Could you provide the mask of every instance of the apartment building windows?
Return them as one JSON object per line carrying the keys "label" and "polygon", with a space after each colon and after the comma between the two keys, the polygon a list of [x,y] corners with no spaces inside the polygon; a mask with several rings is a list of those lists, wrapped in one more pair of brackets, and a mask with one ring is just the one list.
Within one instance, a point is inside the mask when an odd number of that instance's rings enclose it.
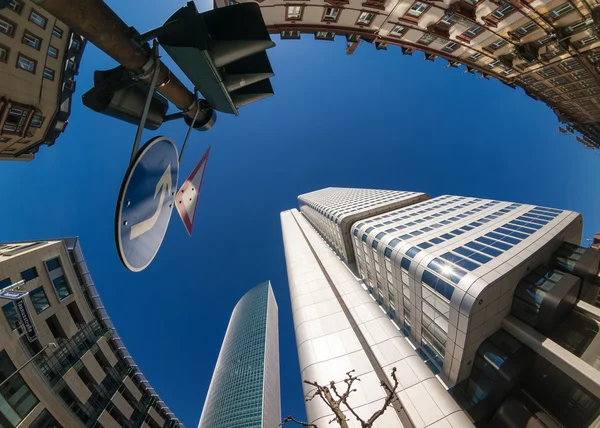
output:
{"label": "apartment building windows", "polygon": [[48,49],[48,56],[52,57],[53,58],[58,58],[58,49],[52,46],[49,46]]}
{"label": "apartment building windows", "polygon": [[475,25],[471,27],[464,33],[457,37],[468,42],[483,32],[484,30],[481,26]]}
{"label": "apartment building windows", "polygon": [[567,2],[559,6],[554,9],[548,14],[551,18],[556,19],[572,11],[574,8],[572,4]]}
{"label": "apartment building windows", "polygon": [[22,41],[22,43],[27,45],[37,50],[40,50],[41,43],[41,39],[38,37],[27,31],[25,31]]}
{"label": "apartment building windows", "polygon": [[375,14],[368,12],[361,12],[357,21],[358,26],[359,25],[370,25],[375,16]]}
{"label": "apartment building windows", "polygon": [[0,424],[7,427],[16,426],[22,421],[39,402],[37,398],[29,388],[19,373],[15,374],[16,368],[5,351],[0,352],[0,383],[3,382],[13,375],[0,389],[2,402],[0,406]]}
{"label": "apartment building windows", "polygon": [[60,39],[61,39],[63,35],[63,31],[57,27],[54,27],[52,31],[52,35]]}
{"label": "apartment building windows", "polygon": [[300,39],[300,31],[282,31],[280,35],[281,39]]}
{"label": "apartment building windows", "polygon": [[500,63],[500,61],[499,60],[495,60],[487,65],[489,66],[487,67],[493,68],[499,65]]}
{"label": "apartment building windows", "polygon": [[406,28],[400,25],[396,25],[391,31],[392,35],[397,36],[401,36],[406,30]]}
{"label": "apartment building windows", "polygon": [[54,79],[55,74],[53,70],[47,67],[44,68],[43,76],[45,79],[53,81]]}
{"label": "apartment building windows", "polygon": [[41,28],[45,29],[46,28],[47,20],[46,18],[38,13],[34,10],[32,10],[30,14],[29,20],[37,25]]}
{"label": "apartment building windows", "polygon": [[459,46],[458,44],[454,42],[450,42],[442,49],[445,51],[450,52],[454,52]]}
{"label": "apartment building windows", "polygon": [[324,14],[322,20],[324,21],[328,21],[335,22],[339,19],[340,10],[339,8],[327,7],[329,8],[325,8]]}
{"label": "apartment building windows", "polygon": [[288,5],[287,8],[286,15],[286,19],[289,20],[299,20],[303,17],[302,16],[303,7],[299,5]]}
{"label": "apartment building windows", "polygon": [[498,20],[501,20],[514,11],[514,10],[513,6],[509,4],[505,4],[505,5],[501,7],[492,13],[492,16]]}
{"label": "apartment building windows", "polygon": [[60,258],[56,258],[52,259],[45,262],[46,267],[56,293],[59,300],[62,300],[72,294],[72,292],[64,274],[60,260]]}
{"label": "apartment building windows", "polygon": [[489,50],[494,51],[507,44],[507,42],[503,39],[499,39],[493,43],[488,46]]}
{"label": "apartment building windows", "polygon": [[50,413],[47,409],[44,409],[35,419],[31,424],[29,428],[63,428]]}
{"label": "apartment building windows", "polygon": [[421,36],[421,37],[417,42],[417,43],[425,45],[429,45],[430,44],[434,41],[436,40],[436,36],[432,35],[428,33],[426,33]]}
{"label": "apartment building windows", "polygon": [[10,9],[14,12],[20,15],[22,13],[23,7],[23,2],[20,0],[11,0],[11,1],[8,6],[8,9]]}
{"label": "apartment building windows", "polygon": [[547,67],[537,72],[537,74],[544,78],[552,77],[553,76],[557,74],[556,70],[555,69],[551,67]]}
{"label": "apartment building windows", "polygon": [[459,16],[452,13],[446,13],[442,19],[440,20],[440,24],[444,25],[448,27],[449,27],[458,22],[459,18]]}
{"label": "apartment building windows", "polygon": [[38,62],[34,60],[23,55],[19,53],[17,61],[17,68],[18,68],[22,69],[31,73],[35,73],[36,66]]}
{"label": "apartment building windows", "polygon": [[44,290],[43,286],[35,289],[29,292],[29,296],[36,312],[38,314],[50,307],[50,304]]}
{"label": "apartment building windows", "polygon": [[15,307],[12,301],[2,306],[2,310],[7,321],[10,327],[14,330],[18,327],[19,323],[19,318]]}
{"label": "apartment building windows", "polygon": [[9,48],[3,45],[0,45],[0,62],[5,63],[9,62],[8,61],[9,54],[10,50]]}
{"label": "apartment building windows", "polygon": [[584,20],[566,27],[565,26],[564,31],[568,34],[575,33],[584,29],[590,26],[593,22],[593,20],[589,19],[591,20]]}
{"label": "apartment building windows", "polygon": [[61,324],[56,315],[52,315],[45,320],[53,336],[57,339],[69,339],[64,329]]}
{"label": "apartment building windows", "polygon": [[481,57],[482,55],[482,54],[478,52],[473,54],[469,57],[470,60],[475,61]]}
{"label": "apartment building windows", "polygon": [[315,38],[321,40],[328,40],[333,41],[335,36],[335,33],[333,32],[326,32],[320,31],[316,33]]}
{"label": "apartment building windows", "polygon": [[407,13],[412,16],[417,18],[421,16],[421,14],[427,10],[428,6],[425,4],[419,2],[415,2],[411,7]]}
{"label": "apartment building windows", "polygon": [[515,31],[521,35],[524,35],[533,31],[537,28],[537,24],[536,24],[532,21],[518,28],[518,29]]}
{"label": "apartment building windows", "polygon": [[562,77],[557,77],[550,80],[550,83],[555,86],[558,86],[563,85],[569,83],[569,81],[566,77],[560,76]]}
{"label": "apartment building windows", "polygon": [[592,43],[598,40],[598,38],[596,35],[592,35],[584,38],[576,42],[579,47],[583,47],[584,46]]}
{"label": "apartment building windows", "polygon": [[13,37],[15,32],[16,24],[0,15],[0,33],[2,33],[8,36]]}
{"label": "apartment building windows", "polygon": [[571,76],[577,80],[583,79],[589,77],[589,73],[585,70],[579,70],[571,74]]}
{"label": "apartment building windows", "polygon": [[573,70],[581,67],[581,63],[576,59],[572,58],[561,63],[561,67],[567,71]]}
{"label": "apartment building windows", "polygon": [[36,268],[34,267],[33,267],[21,272],[21,277],[23,280],[27,282],[32,280],[38,277],[38,273]]}
{"label": "apartment building windows", "polygon": [[83,325],[87,324],[86,321],[77,304],[75,300],[67,305],[68,310],[71,317],[75,323],[79,325]]}

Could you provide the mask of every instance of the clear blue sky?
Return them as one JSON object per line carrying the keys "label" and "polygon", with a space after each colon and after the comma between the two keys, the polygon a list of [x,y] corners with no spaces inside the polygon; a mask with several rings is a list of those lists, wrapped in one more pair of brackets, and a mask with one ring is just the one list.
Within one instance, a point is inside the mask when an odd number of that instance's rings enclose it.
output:
{"label": "clear blue sky", "polygon": [[[212,149],[199,204],[194,235],[189,239],[175,211],[163,245],[153,264],[142,273],[131,273],[121,266],[115,250],[113,228],[115,203],[131,150],[136,127],[89,111],[81,105],[80,97],[92,84],[92,70],[114,68],[115,62],[89,44],[77,80],[77,92],[68,129],[52,148],[42,148],[32,163],[0,163],[0,180],[5,186],[0,200],[3,241],[79,236],[92,273],[108,311],[136,362],[170,408],[189,427],[196,427],[229,316],[236,302],[250,287],[270,278],[279,304],[282,413],[303,417],[304,412],[278,213],[297,206],[296,197],[302,193],[329,186],[364,187],[428,192],[431,196],[454,194],[537,204],[582,212],[586,238],[600,229],[600,155],[559,134],[554,114],[544,105],[493,80],[487,81],[455,69],[445,69],[446,61],[424,62],[422,53],[402,57],[399,47],[377,52],[373,45],[361,44],[352,57],[345,54],[345,40],[317,41],[306,35],[302,41],[282,41],[269,53],[276,75],[272,80],[277,96],[243,108],[239,117],[221,114],[213,131],[193,134],[181,166],[180,183],[211,143]],[[108,1],[118,14],[141,32],[158,26],[184,2],[140,1]],[[186,129],[183,123],[168,123],[156,133],[145,132],[142,143],[156,135],[169,135],[181,146]],[[211,5],[198,3],[200,11]]]}

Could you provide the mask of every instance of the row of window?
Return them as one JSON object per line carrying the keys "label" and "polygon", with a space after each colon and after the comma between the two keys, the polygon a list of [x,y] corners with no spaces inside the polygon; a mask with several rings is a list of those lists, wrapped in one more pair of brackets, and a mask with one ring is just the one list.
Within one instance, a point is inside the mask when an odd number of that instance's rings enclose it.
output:
{"label": "row of window", "polygon": [[[45,265],[57,296],[60,301],[64,299],[72,294],[71,288],[67,282],[59,258],[55,258],[46,261]],[[51,307],[43,287],[43,285],[29,292],[29,296],[33,306],[38,314]],[[9,323],[14,330],[17,326],[18,320],[17,313],[12,302],[1,307]],[[36,267],[32,267],[21,272],[21,279],[27,282],[31,281],[38,277],[38,272]],[[12,284],[11,278],[6,278],[0,281],[0,289],[8,286]]]}
{"label": "row of window", "polygon": [[[527,238],[561,213],[563,211],[546,208],[537,207],[498,228],[476,239],[440,256],[443,260],[436,258],[427,267],[449,279],[457,284],[466,273],[463,269],[471,271],[495,258]],[[449,266],[448,262],[454,266]]]}
{"label": "row of window", "polygon": [[[420,248],[425,249],[438,244],[462,234],[504,215],[517,208],[521,204],[513,204],[505,208],[504,208],[470,223],[436,237],[430,239],[417,245]],[[463,218],[474,213],[479,212],[483,209],[488,208],[499,202],[493,200],[492,202],[447,220],[448,222],[455,221],[459,218]],[[431,226],[437,228],[442,226],[431,225]]]}
{"label": "row of window", "polygon": [[[398,237],[391,241],[389,245],[394,248],[400,242],[423,234],[450,224],[464,218],[477,213],[499,203],[499,201],[491,201],[481,206],[439,222],[411,232]],[[394,231],[398,231],[435,218],[436,218],[477,202],[473,200],[462,204],[414,221],[392,228],[385,230],[389,233]],[[480,225],[498,217],[516,208],[520,204],[514,204],[496,212],[468,225],[461,227],[466,231],[470,230]],[[418,245],[422,248],[427,248],[463,233],[460,229],[457,229],[430,240],[430,242],[424,242]],[[369,233],[374,229],[371,227],[366,229],[361,241],[365,242]],[[412,217],[417,214],[412,214],[395,220]],[[385,253],[388,257],[388,250],[391,255],[391,249],[387,248]],[[373,240],[373,248],[377,248],[377,244]],[[353,235],[357,236],[357,229]],[[385,236],[381,233],[376,236]],[[383,226],[380,224],[373,227]],[[435,209],[431,208],[424,211]],[[361,226],[360,223],[357,228]]]}
{"label": "row of window", "polygon": [[[37,66],[37,61],[30,58],[26,56],[21,53],[18,53],[16,65],[17,68],[27,71],[31,73],[35,73]],[[8,62],[10,50],[7,46],[0,45],[0,62]],[[55,77],[55,71],[48,67],[44,67],[43,76],[46,79],[53,81]],[[50,52],[55,48],[49,47],[49,55],[52,56]],[[58,55],[57,51],[55,55]]]}
{"label": "row of window", "polygon": [[[341,215],[355,211],[359,208],[366,208],[386,202],[399,199],[405,195],[409,195],[413,192],[405,192],[378,190],[354,189],[338,189],[335,197],[329,199],[321,197],[320,202],[307,202],[300,201],[301,209],[303,205],[309,205],[320,214],[337,223]],[[323,203],[328,205],[327,207]]]}
{"label": "row of window", "polygon": [[[451,298],[454,288],[447,280],[457,284],[465,274],[490,261],[538,230],[563,211],[541,207],[536,207],[514,220],[475,240],[442,255],[429,263],[422,277],[422,282],[448,300]],[[445,239],[450,239],[458,234],[461,234],[510,211],[511,210],[504,209],[456,230],[454,234],[445,236],[439,241],[433,239],[429,242],[423,243],[409,249],[401,260],[400,265],[401,269],[407,273],[410,267],[411,260],[418,252],[441,242]],[[385,255],[388,260],[391,255],[391,249],[387,247]],[[392,246],[396,246],[398,242],[394,242]]]}
{"label": "row of window", "polygon": [[[295,21],[302,20],[305,5],[286,5],[286,20],[290,20]],[[324,11],[322,19],[323,22],[337,22],[341,12],[339,8],[331,7],[327,7]],[[357,25],[370,25],[376,14],[369,12],[360,12],[359,16],[356,22]]]}
{"label": "row of window", "polygon": [[[364,221],[355,227],[360,228],[363,224],[377,223],[384,219],[399,216],[397,215],[407,213],[417,209],[418,211],[410,215],[413,216],[417,216],[433,209],[452,204],[467,198],[464,197],[455,197],[450,202],[445,200],[454,197],[446,194],[446,196],[437,197],[429,200],[390,212],[364,220]],[[391,220],[392,222],[401,220],[399,218]],[[382,226],[380,223],[373,226],[378,227]],[[432,204],[438,204],[433,207],[429,207]],[[421,209],[428,206],[428,209]],[[481,200],[477,199],[473,203]],[[440,203],[440,201],[445,201],[447,202]],[[407,216],[402,218],[407,218],[411,216]],[[383,224],[391,224],[387,222]]]}
{"label": "row of window", "polygon": [[[7,133],[20,134],[32,110],[23,106],[18,106],[15,104],[9,111],[2,127],[2,131]],[[31,128],[40,128],[42,125],[45,119],[40,113],[34,113],[28,125]],[[37,245],[35,244],[31,244],[30,246]]]}

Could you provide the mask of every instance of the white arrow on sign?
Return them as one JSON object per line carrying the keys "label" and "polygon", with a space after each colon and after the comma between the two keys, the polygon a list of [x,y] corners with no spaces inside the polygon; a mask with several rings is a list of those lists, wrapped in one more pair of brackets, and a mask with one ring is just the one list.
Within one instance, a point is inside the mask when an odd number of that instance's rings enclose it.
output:
{"label": "white arrow on sign", "polygon": [[180,216],[189,235],[191,236],[201,187],[206,166],[211,147],[209,147],[202,157],[197,165],[182,185],[175,198],[175,206]]}
{"label": "white arrow on sign", "polygon": [[170,192],[172,187],[171,176],[171,165],[169,164],[158,182],[156,186],[154,198],[155,200],[159,191],[161,192],[158,204],[155,212],[151,217],[132,226],[130,230],[130,240],[132,240],[147,232],[152,229],[158,220],[166,195]]}

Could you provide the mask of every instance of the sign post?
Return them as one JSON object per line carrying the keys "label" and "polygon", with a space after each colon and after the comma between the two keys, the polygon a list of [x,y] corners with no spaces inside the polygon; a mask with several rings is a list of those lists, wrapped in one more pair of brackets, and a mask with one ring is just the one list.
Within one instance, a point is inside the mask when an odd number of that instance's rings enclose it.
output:
{"label": "sign post", "polygon": [[164,238],[170,219],[173,206],[179,171],[179,160],[177,148],[171,139],[167,137],[155,137],[147,142],[134,157],[126,173],[120,190],[116,208],[114,229],[117,252],[121,261],[126,268],[132,271],[137,272],[144,270],[152,261],[158,252]]}
{"label": "sign post", "polygon": [[0,298],[12,300],[17,300],[21,299],[29,293],[26,291],[6,291],[1,293],[0,294]]}
{"label": "sign post", "polygon": [[199,197],[205,171],[210,151],[210,147],[209,147],[199,162],[178,191],[175,200],[175,206],[189,235],[191,236]]}

